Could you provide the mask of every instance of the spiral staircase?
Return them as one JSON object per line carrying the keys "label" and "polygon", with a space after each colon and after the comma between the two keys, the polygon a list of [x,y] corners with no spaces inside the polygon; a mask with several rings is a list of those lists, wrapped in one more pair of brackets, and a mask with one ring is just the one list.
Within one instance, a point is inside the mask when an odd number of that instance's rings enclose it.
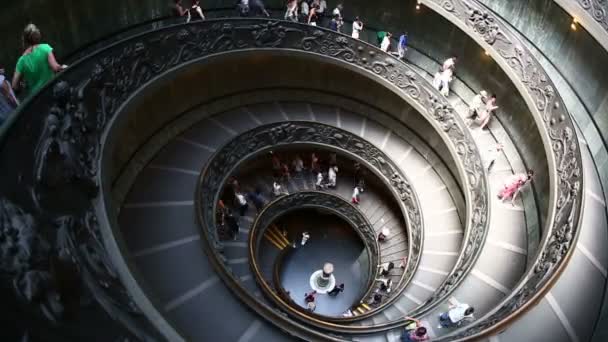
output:
{"label": "spiral staircase", "polygon": [[[602,341],[604,334],[608,226],[605,197],[608,153],[602,131],[603,116],[592,113],[577,81],[516,17],[531,9],[519,1],[503,4],[482,0],[420,0],[386,5],[404,17],[371,11],[369,20],[389,26],[404,18],[410,21],[411,44],[404,62],[374,47],[376,30],[365,28],[360,41],[326,29],[269,18],[235,18],[232,9],[208,10],[209,20],[189,23],[163,17],[139,24],[89,44],[71,54],[70,66],[41,91],[28,99],[0,130],[0,239],[3,311],[1,316],[6,340],[281,341],[398,341],[411,317],[421,320],[433,341]],[[367,281],[358,291],[347,315],[327,316],[293,304],[305,295],[283,290],[278,269],[286,253],[298,249],[300,236],[270,224],[282,214],[300,206],[328,210],[348,221],[366,248]],[[601,48],[608,35],[583,5],[573,1],[546,1],[554,18],[576,15],[579,32]],[[486,131],[465,124],[471,99],[482,89],[498,92],[500,109]],[[318,187],[309,160],[313,151],[325,162],[331,152],[337,154],[338,177],[336,187]],[[448,98],[431,87],[432,76],[453,50],[461,56]],[[258,191],[266,204],[257,211],[251,200],[243,216],[226,196],[230,177],[236,177],[242,189]],[[496,197],[506,178],[531,168],[537,173],[513,205]],[[475,318],[455,328],[438,328],[438,316],[455,300],[475,307]],[[304,157],[306,171],[278,179],[272,169],[270,151],[289,165],[296,155]],[[217,218],[219,199],[235,212],[239,233],[227,239]],[[351,204],[356,162],[362,166],[366,185],[359,204]],[[377,264],[393,262],[391,291],[379,290]],[[487,169],[487,150],[499,143],[505,145],[490,173]],[[273,196],[272,183],[278,180],[287,193]],[[351,10],[366,13],[366,5],[354,2]],[[387,227],[391,234],[382,242],[376,236]],[[383,294],[381,302],[369,301],[378,292]]]}

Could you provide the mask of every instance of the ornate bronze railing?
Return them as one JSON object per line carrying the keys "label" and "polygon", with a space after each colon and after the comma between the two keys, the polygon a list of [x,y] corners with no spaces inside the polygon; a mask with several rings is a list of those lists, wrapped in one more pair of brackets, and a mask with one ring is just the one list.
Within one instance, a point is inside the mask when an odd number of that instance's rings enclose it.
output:
{"label": "ornate bronze railing", "polygon": [[[111,125],[130,98],[159,76],[188,63],[217,54],[255,49],[288,49],[292,52],[322,56],[352,67],[396,92],[422,114],[438,131],[457,161],[458,172],[463,180],[467,202],[467,225],[462,253],[448,281],[439,288],[439,294],[425,304],[429,306],[440,303],[463,279],[479,255],[487,232],[486,227],[489,215],[487,182],[477,149],[464,124],[445,99],[411,68],[368,44],[325,29],[289,22],[253,19],[225,19],[175,25],[137,35],[107,47],[90,57],[80,60],[24,103],[17,114],[11,117],[2,129],[0,162],[11,167],[0,170],[0,195],[25,211],[47,221],[69,215],[73,222],[82,222],[90,215],[98,218],[99,227],[92,231],[107,247],[117,245],[112,236],[110,223],[116,219],[108,216],[113,204],[108,196],[110,185],[100,169],[104,167],[102,151],[111,135]],[[104,258],[122,265],[118,271],[122,280],[134,287],[136,283],[124,263],[112,254]],[[405,180],[397,174],[390,180],[404,202],[411,190]],[[146,303],[144,313],[156,322],[160,322],[160,315],[147,300],[138,294],[138,306]],[[296,325],[299,333],[308,338],[320,337],[319,332]],[[268,318],[279,319],[282,315],[268,308],[260,308],[259,313]],[[107,290],[108,296],[114,298],[116,293],[128,293],[117,280],[113,285],[117,288]],[[422,220],[417,210],[406,215],[409,221]],[[411,235],[411,248],[419,248],[415,241],[418,237]],[[133,327],[138,324],[124,321],[125,326]],[[378,165],[386,165],[386,160],[377,159]],[[111,276],[101,272],[99,279]],[[49,237],[57,233],[53,230],[48,230]],[[115,307],[130,307],[127,302]],[[115,302],[125,302],[118,296]],[[115,317],[128,317],[116,313]]]}
{"label": "ornate bronze railing", "polygon": [[[308,208],[319,209],[329,212],[345,220],[359,236],[365,247],[369,263],[367,272],[368,276],[366,290],[361,299],[362,302],[367,300],[373,288],[374,282],[378,275],[378,268],[375,266],[379,264],[380,251],[373,226],[361,211],[345,199],[329,193],[318,191],[302,191],[277,198],[266,206],[256,217],[249,234],[249,261],[255,277],[267,296],[281,308],[285,310],[295,310],[304,315],[317,319],[331,321],[346,321],[342,319],[336,320],[332,317],[318,315],[303,309],[287,301],[280,293],[280,283],[268,284],[260,271],[259,260],[259,247],[266,231],[274,221],[293,210]],[[278,297],[275,293],[279,293]]]}
{"label": "ornate bronze railing", "polygon": [[[359,162],[378,176],[388,189],[398,200],[399,206],[406,220],[408,241],[408,263],[403,280],[395,290],[394,294],[380,306],[356,317],[327,319],[317,319],[313,321],[321,328],[336,328],[336,324],[328,325],[328,321],[343,322],[359,320],[370,316],[398,299],[398,294],[403,290],[416,269],[421,256],[423,236],[423,229],[418,198],[410,183],[394,162],[377,147],[356,135],[342,129],[314,122],[292,122],[270,124],[256,127],[234,138],[216,152],[201,175],[200,183],[197,192],[197,207],[204,237],[221,252],[221,242],[217,235],[215,218],[216,206],[222,188],[229,176],[249,159],[269,150],[291,145],[300,146],[311,145],[335,151]],[[308,317],[292,309],[293,317],[306,321]],[[273,292],[265,291],[270,295],[274,295],[275,301],[284,304]],[[375,241],[375,234],[371,231],[367,238]],[[209,256],[221,259],[218,253],[214,252]],[[262,274],[256,273],[256,278],[263,279]],[[222,268],[229,269],[230,265],[224,264]]]}
{"label": "ornate bronze railing", "polygon": [[540,64],[504,22],[481,4],[473,0],[422,0],[421,2],[444,16],[468,34],[487,50],[513,81],[530,107],[542,137],[548,157],[551,195],[548,214],[539,252],[530,270],[525,274],[509,296],[487,314],[469,325],[445,336],[441,340],[463,339],[471,337],[479,338],[499,331],[524,313],[548,291],[566,265],[574,250],[576,240],[580,231],[579,222],[582,211],[582,195],[583,183],[582,160],[573,122],[557,90]]}

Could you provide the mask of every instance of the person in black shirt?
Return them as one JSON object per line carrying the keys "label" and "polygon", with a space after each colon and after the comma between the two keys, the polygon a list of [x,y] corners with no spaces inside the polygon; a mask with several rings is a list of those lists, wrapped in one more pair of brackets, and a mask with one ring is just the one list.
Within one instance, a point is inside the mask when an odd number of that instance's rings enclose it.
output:
{"label": "person in black shirt", "polygon": [[193,2],[190,10],[192,18],[195,20],[205,20],[205,17],[203,13],[202,9],[200,5],[200,1],[198,0],[193,0]]}
{"label": "person in black shirt", "polygon": [[330,296],[336,296],[340,293],[344,291],[344,285],[343,283],[341,284],[336,286],[331,290],[327,293]]}

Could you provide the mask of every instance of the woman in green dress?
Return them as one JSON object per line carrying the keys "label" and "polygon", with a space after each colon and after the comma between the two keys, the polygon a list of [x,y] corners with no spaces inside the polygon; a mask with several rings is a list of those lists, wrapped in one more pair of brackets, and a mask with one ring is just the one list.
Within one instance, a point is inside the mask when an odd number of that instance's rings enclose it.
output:
{"label": "woman in green dress", "polygon": [[33,23],[26,26],[23,35],[23,42],[25,49],[22,55],[18,60],[12,83],[14,90],[19,90],[23,81],[25,82],[25,86],[28,96],[34,94],[39,90],[50,80],[54,77],[55,73],[64,70],[67,66],[58,64],[53,53],[53,49],[50,45],[41,43],[41,34],[39,29]]}

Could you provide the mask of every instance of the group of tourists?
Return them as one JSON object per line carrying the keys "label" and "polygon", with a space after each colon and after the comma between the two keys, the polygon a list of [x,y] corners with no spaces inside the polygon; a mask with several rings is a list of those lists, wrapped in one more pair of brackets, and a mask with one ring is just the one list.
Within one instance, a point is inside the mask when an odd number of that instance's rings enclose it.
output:
{"label": "group of tourists", "polygon": [[183,5],[183,0],[174,0],[173,8],[174,15],[182,17],[186,17],[186,22],[190,22],[192,20],[205,20],[205,16],[204,14],[199,0],[192,0],[189,7]]}
{"label": "group of tourists", "polygon": [[[383,31],[379,31],[376,35],[379,46],[382,51],[395,55],[393,44],[393,35],[391,32]],[[407,51],[408,41],[408,32],[403,32],[399,37],[397,41],[397,50],[396,55],[400,59],[405,59],[405,55]]]}
{"label": "group of tourists", "polygon": [[[40,30],[33,24],[28,24],[23,31],[23,52],[17,61],[15,71],[11,80],[0,65],[0,126],[19,104],[17,93],[25,97],[38,91],[58,73],[66,69],[67,65],[57,62],[52,46],[43,42]],[[307,168],[303,159],[297,154],[290,163],[282,161],[276,154],[272,153],[272,164],[274,179],[272,186],[272,196],[277,197],[289,194],[283,184],[293,176],[298,176],[308,169],[315,175],[315,186],[320,190],[336,188],[339,170],[335,153],[330,153],[326,163],[322,163],[314,151],[310,156],[310,163]],[[328,28],[341,33],[344,27],[343,5],[338,3],[329,15],[326,0],[287,0],[284,19],[318,26],[323,18],[329,18]],[[497,95],[481,90],[471,101],[468,114],[468,124],[478,124],[481,129],[486,128],[497,108]],[[244,217],[251,203],[259,212],[267,203],[260,189],[242,191],[237,179],[233,177],[229,181],[235,212]],[[534,174],[530,169],[528,172],[514,175],[507,179],[497,195],[499,200],[504,201],[510,200],[512,205],[525,185],[530,183]],[[439,316],[440,328],[457,326],[473,317],[474,309],[468,305],[452,301],[448,310]],[[445,96],[449,96],[450,88],[458,58],[454,56],[445,60],[433,78],[433,86]],[[225,204],[224,200],[219,200],[216,220],[220,228],[228,232],[231,238],[236,239],[239,232],[239,222],[233,211]],[[174,0],[172,7],[175,16],[185,17],[187,22],[206,19],[199,0],[191,0],[187,6],[183,0]],[[391,262],[379,266],[381,277],[376,280],[379,286],[369,304],[381,304],[382,298],[392,291],[392,281],[389,276],[395,265]],[[270,16],[262,0],[238,0],[237,9],[241,16],[259,15]],[[427,329],[418,320],[408,317],[413,323],[407,325],[401,341],[428,341]],[[365,186],[364,170],[359,163],[354,163],[355,179],[351,202],[359,205]],[[500,143],[487,150],[484,166],[490,173],[504,146]],[[378,43],[382,51],[393,52],[393,36],[390,32],[380,31],[377,35]],[[396,51],[397,57],[404,59],[408,44],[408,34],[405,32],[399,35]],[[359,39],[365,23],[358,17],[354,18],[351,35],[354,39]],[[310,310],[314,312],[316,292],[306,294],[305,301]],[[385,241],[390,233],[389,229],[383,229],[377,237],[380,242]],[[340,284],[329,292],[330,297],[344,291],[344,284]],[[310,236],[302,236],[303,246]]]}
{"label": "group of tourists", "polygon": [[[304,302],[308,311],[313,312],[316,310],[317,303],[317,299],[318,291],[314,290],[309,293],[305,293]],[[340,284],[335,286],[330,290],[326,294],[331,297],[335,297],[340,293],[344,292],[345,287],[344,282]]]}
{"label": "group of tourists", "polygon": [[334,31],[341,32],[344,25],[344,19],[342,14],[343,6],[340,2],[328,15],[327,11],[328,7],[326,0],[287,0],[284,19],[296,22],[300,22],[315,26],[319,26],[326,16],[329,20],[327,27]]}
{"label": "group of tourists", "polygon": [[[489,123],[492,116],[498,108],[496,94],[489,95],[486,90],[481,90],[473,98],[470,103],[467,119],[467,124],[471,125],[474,123],[479,125],[480,129],[485,129]],[[531,182],[534,174],[533,170],[529,170],[525,173],[518,173],[506,179],[497,196],[499,200],[503,201],[510,200],[513,206],[518,195],[525,186]],[[456,64],[458,59],[456,55],[445,60],[438,71],[435,75],[433,81],[433,86],[445,96],[449,96],[450,83],[452,82]],[[497,143],[496,145],[489,148],[482,156],[486,170],[490,173],[497,159],[503,151],[504,147],[502,143]]]}
{"label": "group of tourists", "polygon": [[[466,322],[474,319],[474,308],[467,304],[458,302],[455,298],[450,298],[449,303],[448,310],[439,314],[439,322],[438,329],[457,327]],[[411,323],[406,325],[401,336],[401,341],[404,342],[429,341],[430,339],[427,333],[427,329],[420,320],[415,318],[406,316],[405,319]]]}
{"label": "group of tourists", "polygon": [[468,124],[477,123],[481,129],[485,129],[489,122],[492,114],[499,108],[496,103],[497,97],[495,93],[489,96],[485,90],[481,90],[479,93],[474,96],[470,104],[469,109]]}

